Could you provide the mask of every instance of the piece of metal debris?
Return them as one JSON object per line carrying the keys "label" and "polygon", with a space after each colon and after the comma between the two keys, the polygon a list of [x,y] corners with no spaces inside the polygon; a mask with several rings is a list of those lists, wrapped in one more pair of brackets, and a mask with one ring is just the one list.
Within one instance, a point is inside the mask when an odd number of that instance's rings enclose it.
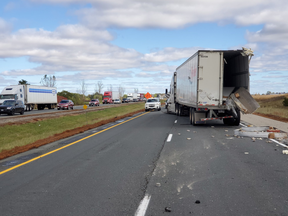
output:
{"label": "piece of metal debris", "polygon": [[165,207],[165,212],[171,212],[172,211],[170,207]]}

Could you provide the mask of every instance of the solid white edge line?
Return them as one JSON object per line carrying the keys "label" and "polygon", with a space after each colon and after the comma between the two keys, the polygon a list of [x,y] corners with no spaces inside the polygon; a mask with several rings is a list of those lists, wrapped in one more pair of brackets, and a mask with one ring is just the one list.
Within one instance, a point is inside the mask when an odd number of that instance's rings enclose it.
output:
{"label": "solid white edge line", "polygon": [[174,123],[177,123],[177,121],[176,119]]}
{"label": "solid white edge line", "polygon": [[151,197],[151,195],[147,195],[149,194],[145,195],[145,196],[140,203],[140,204],[137,210],[136,211],[134,216],[145,216],[146,211],[150,201]]}
{"label": "solid white edge line", "polygon": [[276,140],[272,139],[269,139],[272,141],[286,148],[287,148],[287,145],[281,143]]}
{"label": "solid white edge line", "polygon": [[169,134],[168,139],[167,137],[167,142],[170,142],[172,139],[173,134]]}

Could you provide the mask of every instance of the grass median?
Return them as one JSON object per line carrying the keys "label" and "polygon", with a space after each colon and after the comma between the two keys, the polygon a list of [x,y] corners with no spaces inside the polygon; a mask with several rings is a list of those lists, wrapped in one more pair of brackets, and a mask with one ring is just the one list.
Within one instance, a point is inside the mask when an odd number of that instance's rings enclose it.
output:
{"label": "grass median", "polygon": [[20,146],[25,146],[38,141],[39,140],[44,140],[55,135],[55,134],[59,134],[79,128],[83,127],[89,129],[87,126],[95,125],[95,123],[118,118],[126,115],[132,113],[143,111],[144,105],[143,103],[137,103],[133,104],[129,104],[119,107],[115,107],[97,111],[93,112],[89,112],[73,116],[65,116],[57,118],[46,119],[41,121],[19,125],[8,125],[1,127],[0,146],[0,152],[10,150]]}

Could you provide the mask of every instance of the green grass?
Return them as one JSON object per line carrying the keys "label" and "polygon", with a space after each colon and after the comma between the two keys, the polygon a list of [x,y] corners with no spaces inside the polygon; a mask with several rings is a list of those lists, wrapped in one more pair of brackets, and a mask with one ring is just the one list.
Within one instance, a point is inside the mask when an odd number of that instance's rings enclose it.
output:
{"label": "green grass", "polygon": [[128,104],[124,106],[119,107],[115,107],[103,110],[92,112],[87,112],[87,113],[74,116],[64,116],[59,118],[51,119],[40,121],[33,123],[29,123],[21,125],[8,125],[1,127],[0,146],[0,152],[3,150],[8,150],[13,148],[17,146],[23,146],[34,142],[41,139],[44,139],[55,134],[61,133],[68,130],[83,126],[87,124],[92,124],[118,116],[124,115],[144,108],[144,103],[136,103],[134,104]]}

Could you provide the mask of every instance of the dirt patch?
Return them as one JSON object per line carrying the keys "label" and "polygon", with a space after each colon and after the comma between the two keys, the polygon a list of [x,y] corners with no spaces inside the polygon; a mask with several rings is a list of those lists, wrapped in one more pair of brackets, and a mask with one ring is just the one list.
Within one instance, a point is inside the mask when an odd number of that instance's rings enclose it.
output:
{"label": "dirt patch", "polygon": [[[82,133],[88,130],[119,120],[133,115],[144,111],[144,109],[142,109],[125,115],[119,116],[114,117],[107,120],[100,121],[100,122],[89,125],[87,125],[70,130],[65,131],[62,133],[56,134],[47,138],[39,140],[33,143],[23,146],[16,147],[10,150],[3,150],[0,154],[0,160],[20,153],[25,152],[34,148],[37,148],[46,144],[50,143],[72,136],[76,134]],[[37,117],[36,121],[39,120]]]}
{"label": "dirt patch", "polygon": [[288,123],[288,118],[281,117],[269,114],[264,114],[255,112],[255,113],[252,114],[267,118],[279,121]]}

